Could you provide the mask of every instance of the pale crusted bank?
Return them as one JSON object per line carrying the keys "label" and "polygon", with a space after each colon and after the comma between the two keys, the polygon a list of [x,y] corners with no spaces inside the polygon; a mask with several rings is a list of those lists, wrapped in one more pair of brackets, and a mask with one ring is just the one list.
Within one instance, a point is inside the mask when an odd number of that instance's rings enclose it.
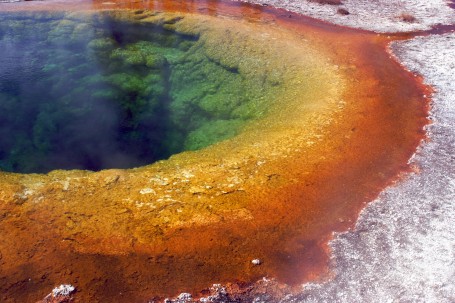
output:
{"label": "pale crusted bank", "polygon": [[[247,0],[243,2],[271,5],[278,8],[283,8],[290,11],[299,13],[336,24],[383,33],[402,32],[407,32],[421,30],[427,30],[438,24],[450,24],[455,23],[455,15],[452,9],[447,5],[449,1],[441,0],[411,0],[407,1],[401,0],[396,1],[386,0],[371,1],[367,0],[343,0],[341,5],[318,4],[316,0],[311,2],[306,0]],[[346,10],[340,13],[339,9]],[[325,1],[328,2],[338,2],[336,1]]]}

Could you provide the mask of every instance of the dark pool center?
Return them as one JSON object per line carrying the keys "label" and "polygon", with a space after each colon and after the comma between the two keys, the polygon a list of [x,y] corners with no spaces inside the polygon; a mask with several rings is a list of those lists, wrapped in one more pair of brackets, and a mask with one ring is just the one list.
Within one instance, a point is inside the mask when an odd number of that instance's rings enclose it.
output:
{"label": "dark pool center", "polygon": [[24,173],[44,173],[56,169],[77,169],[98,170],[110,168],[130,168],[145,165],[185,150],[196,150],[235,135],[247,121],[260,115],[264,110],[253,106],[256,98],[261,95],[261,88],[248,88],[245,79],[236,69],[223,66],[207,57],[197,35],[181,34],[162,25],[134,22],[113,12],[82,14],[67,14],[55,12],[42,13],[0,14],[0,170]]}

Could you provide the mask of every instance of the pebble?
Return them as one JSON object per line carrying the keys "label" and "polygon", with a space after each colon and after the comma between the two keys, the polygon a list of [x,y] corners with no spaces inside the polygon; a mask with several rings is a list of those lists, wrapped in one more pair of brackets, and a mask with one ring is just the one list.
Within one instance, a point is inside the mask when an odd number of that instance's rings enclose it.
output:
{"label": "pebble", "polygon": [[263,262],[259,259],[254,259],[250,262],[254,265],[261,265],[262,263]]}

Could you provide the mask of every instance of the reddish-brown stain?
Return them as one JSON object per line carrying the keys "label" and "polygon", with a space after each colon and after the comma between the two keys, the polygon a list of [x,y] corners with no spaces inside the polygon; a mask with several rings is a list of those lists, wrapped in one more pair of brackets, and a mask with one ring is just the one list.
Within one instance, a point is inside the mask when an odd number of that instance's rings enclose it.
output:
{"label": "reddish-brown stain", "polygon": [[[154,248],[137,246],[134,253],[109,255],[109,250],[125,243],[124,239],[110,238],[106,245],[106,254],[76,252],[49,229],[53,209],[38,213],[28,212],[18,213],[15,207],[1,204],[0,215],[0,302],[33,302],[43,297],[57,284],[70,283],[77,286],[76,302],[145,302],[155,296],[160,297],[172,296],[184,291],[196,294],[214,283],[253,283],[265,275],[292,286],[329,276],[329,254],[328,241],[334,231],[341,231],[352,227],[361,209],[376,197],[382,189],[398,179],[401,173],[409,170],[407,162],[424,136],[423,126],[427,124],[428,100],[422,96],[430,91],[422,85],[419,78],[406,71],[388,55],[385,48],[390,38],[334,26],[276,9],[239,3],[212,1],[148,1],[126,2],[117,1],[115,5],[101,5],[102,1],[67,3],[10,4],[9,10],[64,9],[87,6],[93,9],[108,8],[145,8],[153,10],[190,12],[215,16],[219,14],[248,19],[254,22],[269,22],[307,36],[333,53],[339,65],[345,67],[352,80],[344,97],[355,105],[342,113],[341,122],[332,127],[333,136],[320,144],[319,155],[330,154],[328,160],[306,169],[310,174],[302,174],[301,166],[309,162],[296,156],[272,165],[289,168],[289,175],[298,181],[288,184],[281,184],[278,175],[275,187],[263,188],[258,184],[257,192],[248,203],[248,210],[254,214],[254,220],[236,222],[228,221],[205,226],[187,227],[168,231]],[[2,263],[2,255],[16,255],[18,266]],[[255,266],[245,260],[262,259],[262,266]],[[226,199],[245,199],[240,191]],[[2,224],[3,218],[8,218],[8,224]],[[316,157],[316,152],[305,157]]]}

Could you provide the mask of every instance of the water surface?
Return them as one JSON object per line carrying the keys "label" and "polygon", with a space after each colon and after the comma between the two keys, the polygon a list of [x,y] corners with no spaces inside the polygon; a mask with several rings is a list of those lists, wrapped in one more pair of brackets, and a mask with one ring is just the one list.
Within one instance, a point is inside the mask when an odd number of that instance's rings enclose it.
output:
{"label": "water surface", "polygon": [[43,173],[55,169],[78,169],[99,170],[109,168],[127,168],[145,165],[185,150],[196,150],[235,135],[246,121],[259,115],[260,109],[253,111],[246,109],[261,96],[261,92],[250,87],[236,69],[223,66],[207,57],[196,36],[180,34],[156,24],[135,23],[109,13],[90,14],[85,16],[46,13],[24,14],[1,14],[0,46],[2,53],[0,60],[0,134],[3,139],[0,143],[0,166],[1,170],[26,173],[35,172]]}

